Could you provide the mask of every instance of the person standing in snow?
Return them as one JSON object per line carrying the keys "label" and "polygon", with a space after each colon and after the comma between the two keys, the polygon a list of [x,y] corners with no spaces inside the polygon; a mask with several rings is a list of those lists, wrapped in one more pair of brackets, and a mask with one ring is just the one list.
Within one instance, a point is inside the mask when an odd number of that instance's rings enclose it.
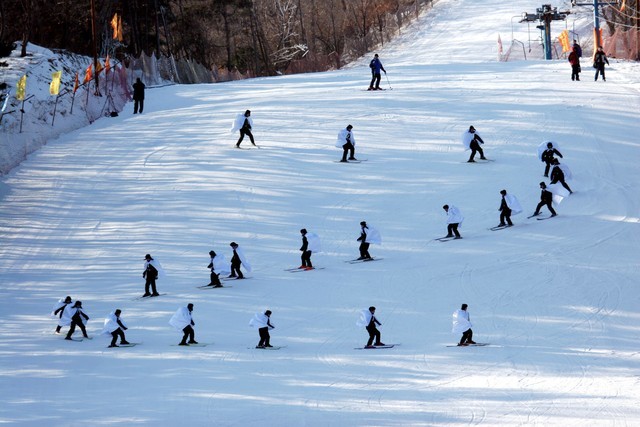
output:
{"label": "person standing in snow", "polygon": [[547,188],[545,182],[540,182],[541,193],[540,200],[534,212],[533,216],[536,216],[540,214],[540,210],[543,206],[547,206],[547,207],[551,214],[551,218],[557,215],[555,210],[552,208],[553,195]]}
{"label": "person standing in snow", "polygon": [[554,168],[551,171],[550,184],[555,184],[558,182],[560,182],[562,186],[572,194],[572,191],[568,185],[565,181],[565,174],[561,167],[558,159],[554,159],[552,163]]}
{"label": "person standing in snow", "polygon": [[[336,147],[343,149],[343,154],[342,158],[339,162],[348,162],[348,160],[358,160],[354,157],[355,151],[355,138],[352,132],[353,127],[350,123],[345,129],[343,129],[339,132],[336,144]],[[347,155],[349,156],[347,161]]]}
{"label": "person standing in snow", "polygon": [[606,81],[605,74],[605,63],[609,66],[609,62],[604,51],[602,46],[599,46],[594,56],[594,61],[593,65],[596,70],[595,74],[594,81],[598,81],[598,77],[599,73],[602,77],[602,81]]}
{"label": "person standing in snow", "polygon": [[187,346],[190,344],[199,344],[195,339],[195,333],[194,329],[195,323],[192,316],[192,313],[194,306],[191,302],[186,307],[182,307],[178,309],[169,322],[174,328],[184,333],[183,337],[179,345],[183,346]]}
{"label": "person standing in snow", "polygon": [[500,214],[500,220],[499,227],[509,226],[513,225],[511,218],[512,211],[510,208],[506,199],[507,195],[507,191],[503,189],[500,192],[501,196],[501,203],[499,208]]}
{"label": "person standing in snow", "polygon": [[540,157],[541,161],[545,163],[545,167],[544,176],[548,178],[549,171],[552,164],[555,159],[556,154],[559,158],[563,158],[562,154],[555,148],[553,142],[547,142],[547,148],[541,153]]}
{"label": "person standing in snow", "polygon": [[381,74],[382,70],[386,75],[386,71],[383,66],[379,59],[379,55],[375,54],[369,65],[372,73],[372,78],[368,90],[383,90],[380,88]]}
{"label": "person standing in snow", "polygon": [[357,325],[361,327],[364,326],[370,336],[364,348],[371,348],[377,346],[384,346],[385,344],[381,342],[381,334],[377,327],[383,325],[376,319],[375,314],[376,309],[373,305],[367,310],[362,310],[359,321],[358,320]]}
{"label": "person standing in snow", "polygon": [[134,114],[141,113],[143,112],[144,105],[145,91],[145,86],[141,79],[137,78],[135,83],[133,85]]}
{"label": "person standing in snow", "polygon": [[455,234],[455,239],[461,239],[462,237],[458,231],[458,227],[462,222],[464,218],[458,208],[454,206],[450,206],[446,204],[443,207],[443,208],[447,214],[447,235],[444,237],[454,237]]}
{"label": "person standing in snow", "polygon": [[253,135],[251,131],[253,127],[253,121],[251,117],[251,110],[246,110],[244,114],[238,114],[234,123],[232,130],[234,132],[238,130],[240,131],[240,136],[236,144],[236,148],[240,148],[240,145],[243,140],[245,136],[248,136],[253,146],[256,146]]}
{"label": "person standing in snow", "polygon": [[581,71],[581,67],[578,53],[576,50],[575,44],[572,52],[568,55],[568,60],[572,68],[571,81],[580,81],[579,74]]}
{"label": "person standing in snow", "polygon": [[82,301],[76,301],[73,306],[68,306],[64,309],[63,316],[60,321],[65,325],[70,325],[70,328],[65,338],[67,340],[72,340],[72,336],[75,331],[75,327],[79,327],[82,332],[84,338],[89,338],[85,326],[85,322],[89,320],[89,316],[82,310]]}
{"label": "person standing in snow", "polygon": [[572,50],[575,51],[579,59],[580,58],[582,57],[582,51],[581,47],[578,43],[576,39],[574,39],[573,42]]}
{"label": "person standing in snow", "polygon": [[359,250],[360,256],[356,260],[361,260],[368,261],[373,260],[368,250],[371,243],[381,244],[381,237],[379,231],[373,227],[367,224],[366,221],[361,221],[360,224],[361,229],[360,231],[360,235],[357,239],[360,243]]}
{"label": "person standing in snow", "polygon": [[[143,274],[143,278],[145,278],[145,292],[142,297],[159,296],[156,287],[156,281],[159,275],[159,271],[160,267],[158,262],[153,259],[150,254],[145,254],[145,260]],[[152,293],[149,293],[151,289]]]}
{"label": "person standing in snow", "polygon": [[231,242],[230,245],[232,247],[233,253],[231,260],[231,272],[228,278],[244,279],[244,276],[241,270],[241,266],[244,265],[248,272],[252,270],[242,250],[236,242]]}
{"label": "person standing in snow", "polygon": [[72,299],[69,295],[64,299],[60,299],[53,309],[52,315],[58,317],[59,321],[55,331],[56,334],[60,334],[62,326],[61,322],[60,322],[63,316],[63,312],[68,305],[72,303]]}
{"label": "person standing in snow", "polygon": [[477,344],[472,339],[473,334],[472,327],[469,314],[467,310],[468,306],[467,304],[462,304],[460,309],[455,311],[452,316],[453,324],[452,329],[452,333],[463,334],[459,342],[458,346],[465,346],[471,344]]}
{"label": "person standing in snow", "polygon": [[475,126],[470,126],[469,130],[463,134],[463,143],[467,149],[471,149],[471,154],[469,160],[466,162],[475,162],[474,158],[477,151],[480,155],[480,159],[487,160],[480,145],[485,143],[484,142],[474,127]]}
{"label": "person standing in snow", "polygon": [[268,348],[273,347],[270,343],[270,337],[269,330],[275,328],[270,321],[270,317],[272,313],[270,310],[266,310],[264,314],[256,313],[254,317],[250,320],[249,325],[252,327],[258,328],[259,336],[260,337],[259,342],[256,346],[256,348]]}
{"label": "person standing in snow", "polygon": [[302,253],[301,258],[301,264],[300,269],[305,269],[309,270],[313,268],[311,261],[312,252],[309,248],[309,242],[307,236],[307,230],[303,228],[300,232],[302,236],[302,245],[300,249]]}
{"label": "person standing in snow", "polygon": [[128,329],[126,325],[120,316],[121,314],[121,309],[117,309],[112,313],[110,313],[108,317],[105,319],[104,324],[103,334],[110,334],[112,338],[109,348],[118,347],[116,343],[119,336],[121,345],[126,345],[130,344],[125,337],[124,331]]}
{"label": "person standing in snow", "polygon": [[210,269],[210,283],[206,286],[218,287],[223,287],[219,278],[219,273],[216,273],[215,269],[220,266],[223,261],[224,263],[224,258],[222,255],[218,256],[215,251],[209,251],[210,259],[210,264],[206,267]]}

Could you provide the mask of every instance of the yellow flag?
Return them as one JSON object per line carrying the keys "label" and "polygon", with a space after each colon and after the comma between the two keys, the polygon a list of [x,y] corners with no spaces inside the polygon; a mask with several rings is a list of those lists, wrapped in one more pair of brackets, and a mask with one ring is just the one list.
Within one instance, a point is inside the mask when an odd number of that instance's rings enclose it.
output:
{"label": "yellow flag", "polygon": [[567,30],[564,30],[558,37],[559,40],[561,44],[563,53],[571,51],[572,47],[569,39],[569,35]]}
{"label": "yellow flag", "polygon": [[15,95],[17,100],[22,101],[25,99],[26,91],[26,80],[27,76],[25,75],[21,77],[17,84],[16,91],[16,95]]}
{"label": "yellow flag", "polygon": [[59,94],[61,79],[62,71],[57,71],[52,74],[52,80],[50,84],[50,95],[55,96]]}

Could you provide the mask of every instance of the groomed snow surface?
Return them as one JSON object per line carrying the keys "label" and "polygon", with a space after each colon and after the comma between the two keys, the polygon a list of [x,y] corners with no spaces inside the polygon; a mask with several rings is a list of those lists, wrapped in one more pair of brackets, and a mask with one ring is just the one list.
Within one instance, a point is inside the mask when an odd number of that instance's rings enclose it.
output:
{"label": "groomed snow surface", "polygon": [[[386,91],[367,92],[369,56],[347,70],[209,85],[179,86],[148,90],[144,114],[132,116],[132,106],[118,117],[106,119],[50,142],[2,179],[0,214],[0,424],[36,426],[152,425],[157,426],[366,426],[447,425],[631,426],[640,424],[638,283],[640,102],[637,65],[611,60],[606,82],[595,82],[586,58],[581,82],[572,82],[567,61],[495,62],[497,33],[508,40],[510,17],[540,5],[528,2],[442,0],[410,30],[378,52],[387,71]],[[556,140],[575,178],[569,183],[575,192],[557,207],[558,217],[545,221],[527,218],[538,204],[544,165],[535,157],[538,144]],[[248,280],[231,282],[231,289],[197,290],[208,281],[209,250],[231,257],[230,241],[239,242],[253,268]],[[66,295],[83,302],[92,341],[70,342],[53,333],[57,319],[47,316],[51,306]],[[385,350],[354,350],[366,343],[367,332],[355,326],[360,310],[375,304],[383,342],[402,344]],[[174,311],[193,302],[197,339],[207,347],[177,347],[181,334],[167,324]],[[107,349],[108,338],[99,336],[104,318],[118,307],[128,325],[127,340],[143,344],[130,348]],[[451,313],[467,302],[476,340],[491,347],[448,348],[460,338],[451,333]],[[365,219],[381,231],[383,242],[369,251],[382,261],[353,264],[343,262],[358,256],[359,222]],[[283,269],[299,266],[300,228],[321,236],[323,252],[312,255],[317,271],[290,273]],[[167,275],[157,282],[161,297],[136,301],[143,291],[142,266],[146,252],[161,262]],[[259,334],[247,324],[256,312],[272,310],[272,344],[287,346],[277,351],[255,350]],[[459,137],[472,123],[483,137],[489,163],[469,164]],[[524,208],[510,229],[495,231],[502,188],[517,196]],[[228,133],[235,114],[251,109],[258,150],[245,140],[242,151],[234,148],[237,134]],[[336,134],[349,123],[355,128],[357,165],[336,163],[342,153],[334,147]],[[442,242],[431,240],[446,234],[444,203],[457,206],[465,217],[461,240]]]}

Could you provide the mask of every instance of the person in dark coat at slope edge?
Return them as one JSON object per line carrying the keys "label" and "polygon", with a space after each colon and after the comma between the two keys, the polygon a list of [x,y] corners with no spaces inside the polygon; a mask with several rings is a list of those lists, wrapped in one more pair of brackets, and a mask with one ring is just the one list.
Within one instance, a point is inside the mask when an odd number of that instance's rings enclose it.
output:
{"label": "person in dark coat at slope edge", "polygon": [[145,91],[145,84],[138,77],[133,85],[134,94],[133,92],[134,108],[134,114],[141,113],[143,112],[144,105]]}

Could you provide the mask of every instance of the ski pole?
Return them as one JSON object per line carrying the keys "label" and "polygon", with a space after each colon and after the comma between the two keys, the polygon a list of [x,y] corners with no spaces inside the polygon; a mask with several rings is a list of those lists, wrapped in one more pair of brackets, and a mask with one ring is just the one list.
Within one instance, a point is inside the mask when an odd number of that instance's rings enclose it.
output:
{"label": "ski pole", "polygon": [[392,87],[391,86],[386,72],[385,71],[385,76],[389,86],[389,89],[392,90]]}

